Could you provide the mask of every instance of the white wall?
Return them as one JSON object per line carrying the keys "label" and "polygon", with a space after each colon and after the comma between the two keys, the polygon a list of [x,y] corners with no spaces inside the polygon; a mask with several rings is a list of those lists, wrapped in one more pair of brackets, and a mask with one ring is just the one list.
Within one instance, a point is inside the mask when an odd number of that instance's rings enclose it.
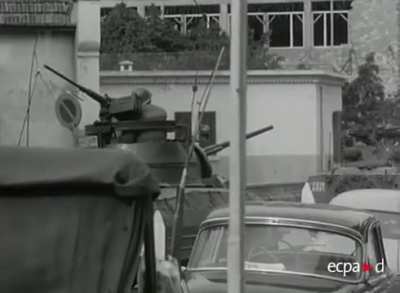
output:
{"label": "white wall", "polygon": [[[308,176],[317,172],[320,153],[319,127],[323,127],[324,144],[326,140],[332,128],[331,115],[341,105],[341,94],[340,85],[343,79],[334,75],[328,75],[322,72],[283,72],[253,72],[249,74],[248,85],[248,117],[247,130],[251,131],[270,124],[274,125],[274,130],[249,140],[247,146],[249,183],[258,184],[292,182],[298,182],[306,180]],[[138,72],[102,72],[100,85],[102,93],[106,93],[113,97],[128,95],[136,87],[146,87],[153,93],[153,103],[163,107],[167,110],[169,120],[174,118],[174,112],[181,111],[189,111],[191,103],[193,76],[191,72],[150,73]],[[207,110],[216,112],[216,126],[217,142],[229,140],[232,120],[231,111],[229,79],[226,73],[221,73],[214,85]],[[229,149],[219,153],[219,158],[215,163],[216,171],[227,176]],[[325,125],[320,125],[320,119],[318,93],[317,89],[320,85],[324,89],[322,113]],[[200,73],[200,84],[198,96],[202,93],[207,77],[206,73]]]}
{"label": "white wall", "polygon": [[[38,34],[37,53],[40,71],[44,79],[51,85],[52,91],[38,77],[32,100],[30,134],[30,146],[73,146],[72,134],[58,123],[55,112],[55,100],[64,88],[66,88],[66,84],[58,78],[43,69],[42,64],[48,64],[73,78],[75,70],[74,63],[74,34],[70,32],[50,32]],[[31,66],[33,49],[36,36],[35,31],[17,32],[7,32],[3,30],[0,34],[0,145],[16,145],[18,140],[26,111],[29,76]]]}

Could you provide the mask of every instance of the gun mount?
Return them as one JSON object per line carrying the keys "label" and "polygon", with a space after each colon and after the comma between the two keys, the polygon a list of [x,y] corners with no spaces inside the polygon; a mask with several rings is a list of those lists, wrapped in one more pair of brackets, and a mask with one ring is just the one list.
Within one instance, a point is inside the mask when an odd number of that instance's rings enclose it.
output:
{"label": "gun mount", "polygon": [[[104,148],[117,148],[132,152],[149,166],[155,179],[160,182],[163,189],[156,206],[161,212],[167,227],[167,235],[171,235],[171,230],[174,220],[174,207],[176,203],[176,189],[181,179],[182,171],[188,161],[188,148],[191,144],[190,128],[185,124],[180,124],[172,120],[167,120],[166,111],[162,108],[151,104],[151,93],[146,90],[136,90],[129,97],[113,98],[97,93],[71,80],[49,66],[44,66],[49,70],[81,91],[100,104],[100,119],[92,124],[85,127],[85,135],[97,137],[97,147]],[[186,182],[188,190],[192,189],[186,200],[187,204],[185,207],[195,207],[195,211],[185,212],[183,219],[184,225],[183,229],[185,245],[180,249],[181,253],[178,257],[182,260],[188,258],[193,240],[190,235],[195,235],[200,223],[208,214],[210,210],[220,204],[226,204],[229,198],[228,194],[222,194],[216,189],[226,187],[225,182],[215,175],[208,156],[214,155],[230,146],[230,142],[226,141],[203,148],[195,143],[193,155],[189,159]],[[249,133],[246,137],[251,138],[273,129],[271,125]],[[208,189],[208,191],[200,191],[200,189]],[[172,138],[166,134],[172,134]]]}
{"label": "gun mount", "polygon": [[45,68],[53,73],[62,79],[74,86],[89,97],[97,102],[100,106],[100,111],[99,115],[100,121],[111,121],[112,118],[116,118],[119,120],[138,119],[142,113],[143,109],[142,110],[143,105],[149,104],[151,100],[151,94],[146,90],[141,89],[135,92],[133,92],[131,96],[116,98],[111,98],[106,95],[102,95],[73,81],[64,75],[48,65],[44,65]]}

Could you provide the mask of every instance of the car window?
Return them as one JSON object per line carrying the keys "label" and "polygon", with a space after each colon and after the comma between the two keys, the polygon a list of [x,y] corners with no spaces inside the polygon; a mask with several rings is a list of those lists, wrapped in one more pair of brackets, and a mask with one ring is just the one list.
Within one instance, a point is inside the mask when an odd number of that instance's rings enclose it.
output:
{"label": "car window", "polygon": [[380,273],[380,268],[379,270],[378,264],[382,263],[384,258],[382,254],[380,249],[377,231],[376,227],[373,227],[369,232],[368,236],[367,251],[368,258],[368,262],[371,266],[369,270],[372,275],[376,275]]}
{"label": "car window", "polygon": [[[340,278],[344,277],[338,272],[332,272],[328,270],[330,263],[338,264],[343,263],[360,263],[362,259],[362,248],[358,241],[352,238],[339,234],[326,231],[293,227],[261,225],[246,225],[245,234],[244,253],[246,264],[246,269],[255,270],[282,270],[301,273],[321,275]],[[226,226],[207,228],[200,233],[195,245],[189,265],[189,269],[212,268],[225,268],[227,264],[227,244],[228,230]],[[359,272],[351,272],[345,277],[351,279],[359,279]]]}

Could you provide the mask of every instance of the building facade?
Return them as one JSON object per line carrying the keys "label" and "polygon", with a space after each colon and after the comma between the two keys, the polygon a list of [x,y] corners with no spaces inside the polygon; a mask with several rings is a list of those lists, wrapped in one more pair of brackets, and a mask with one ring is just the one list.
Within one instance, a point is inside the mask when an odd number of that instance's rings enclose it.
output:
{"label": "building facade", "polygon": [[[309,66],[313,68],[333,70],[354,77],[357,73],[357,67],[362,64],[366,55],[370,53],[375,53],[377,62],[381,69],[381,75],[386,87],[387,95],[392,95],[397,91],[399,83],[398,57],[399,27],[399,0],[248,0],[248,26],[255,39],[259,41],[265,34],[269,36],[270,51],[285,58],[284,64],[285,68],[305,68]],[[154,5],[159,9],[163,17],[170,20],[174,24],[175,28],[183,33],[187,33],[198,23],[202,16],[206,16],[208,26],[218,26],[229,35],[231,18],[229,0],[123,0],[127,6],[138,11],[142,16],[146,16],[149,6]],[[106,14],[108,10],[121,1],[115,0],[101,0],[102,14]]]}
{"label": "building facade", "polygon": [[[74,139],[72,133],[58,122],[55,108],[56,101],[60,95],[72,93],[75,89],[58,77],[42,68],[46,63],[72,79],[94,90],[99,90],[100,5],[99,1],[87,0],[74,1],[70,0],[1,0],[0,6],[0,145],[16,145],[68,147],[74,145]],[[97,118],[98,110],[98,105],[88,99],[82,99],[84,124]]]}
{"label": "building facade", "polygon": [[[279,71],[248,71],[247,130],[249,132],[271,125],[275,126],[273,130],[248,140],[247,145],[247,183],[254,185],[296,183],[304,182],[310,176],[329,169],[333,165],[334,141],[333,112],[342,110],[341,90],[344,80],[342,75],[313,70],[283,70]],[[198,99],[207,86],[210,72],[206,71],[145,71],[137,72],[102,71],[100,77],[101,91],[113,97],[125,96],[136,87],[147,87],[152,93],[152,103],[165,109],[169,119],[179,120],[182,116],[190,111],[193,81],[197,78],[199,89]],[[212,143],[230,140],[232,127],[232,103],[230,98],[229,71],[220,71],[216,77],[207,107],[208,117],[202,121],[201,130],[204,134],[209,133],[208,137]],[[229,167],[229,149],[225,149],[212,159],[216,173],[228,177]]]}

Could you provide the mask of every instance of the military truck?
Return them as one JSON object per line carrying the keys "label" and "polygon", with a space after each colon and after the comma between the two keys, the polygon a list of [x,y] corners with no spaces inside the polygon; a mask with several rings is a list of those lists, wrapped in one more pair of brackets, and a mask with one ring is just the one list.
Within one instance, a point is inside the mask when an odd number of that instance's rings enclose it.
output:
{"label": "military truck", "polygon": [[75,293],[88,292],[132,292],[138,271],[141,249],[145,246],[143,255],[146,268],[142,285],[142,292],[156,293],[156,263],[154,249],[153,220],[153,202],[160,192],[157,181],[153,178],[148,167],[133,154],[119,150],[103,149],[94,150],[0,147],[0,292],[17,293],[23,292],[42,293],[67,292]]}

